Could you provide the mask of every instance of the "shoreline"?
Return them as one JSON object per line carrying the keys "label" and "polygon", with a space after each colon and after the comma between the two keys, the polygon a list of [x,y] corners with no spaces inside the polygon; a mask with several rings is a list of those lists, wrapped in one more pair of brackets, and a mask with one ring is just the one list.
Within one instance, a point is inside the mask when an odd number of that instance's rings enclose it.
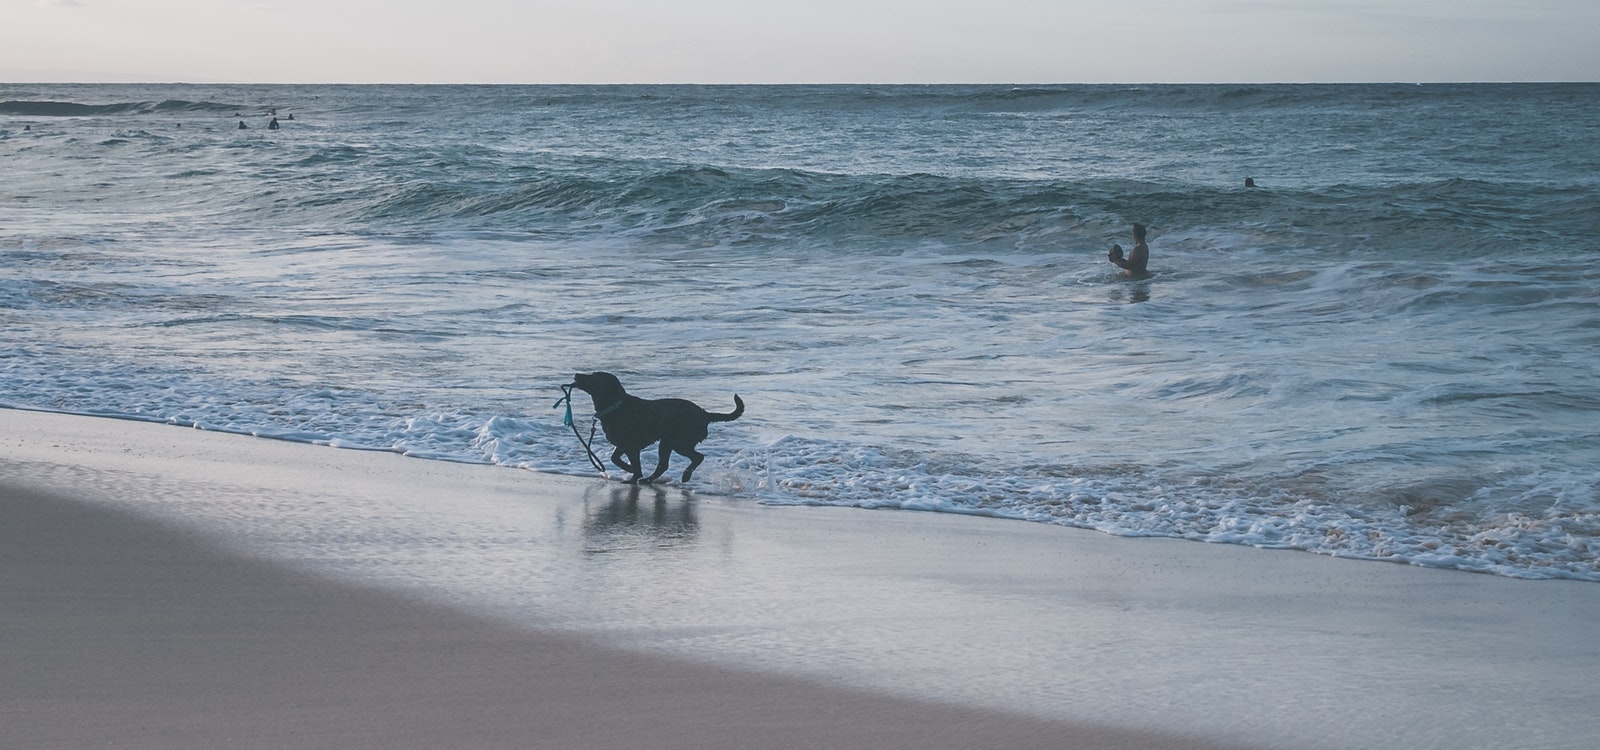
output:
{"label": "shoreline", "polygon": [[1600,730],[1591,675],[1600,667],[1600,586],[1572,581],[1535,581],[1169,539],[1132,539],[1016,521],[939,514],[764,506],[672,488],[642,488],[111,419],[0,409],[0,492],[6,519],[0,576],[0,633],[15,647],[0,668],[0,716],[41,748],[115,741],[126,747],[202,747],[226,737],[243,746],[942,747],[1433,747],[1510,746],[1585,747]]}

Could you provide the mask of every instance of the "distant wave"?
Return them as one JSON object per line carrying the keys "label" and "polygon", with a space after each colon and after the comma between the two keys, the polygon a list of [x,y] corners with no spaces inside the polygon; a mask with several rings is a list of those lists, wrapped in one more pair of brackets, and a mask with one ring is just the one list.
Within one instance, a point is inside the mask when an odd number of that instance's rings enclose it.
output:
{"label": "distant wave", "polygon": [[[1382,233],[1419,252],[1503,252],[1507,244],[1536,231],[1586,232],[1595,228],[1592,213],[1580,209],[1587,192],[1461,179],[1432,180],[1386,186],[1334,186],[1299,190],[1250,190],[1235,186],[1199,186],[1113,179],[1051,180],[999,179],[933,175],[844,175],[789,169],[756,169],[598,159],[583,164],[519,165],[494,174],[464,163],[447,170],[452,176],[397,173],[333,195],[308,195],[291,202],[300,219],[393,228],[447,224],[461,230],[534,230],[540,233],[646,235],[670,242],[738,245],[769,240],[823,245],[872,241],[938,242],[959,245],[998,240],[1020,245],[1062,230],[1106,231],[1137,220],[1163,235],[1217,227],[1268,227],[1357,238]],[[365,158],[344,148],[308,158],[308,164],[343,169]],[[283,210],[276,202],[263,211]]]}
{"label": "distant wave", "polygon": [[133,114],[146,114],[180,112],[228,112],[237,111],[241,108],[236,105],[212,102],[198,102],[170,99],[157,102],[137,102],[102,104],[88,104],[72,102],[15,100],[0,102],[0,114],[51,117],[97,116]]}
{"label": "distant wave", "polygon": [[726,169],[704,165],[658,165],[642,171],[637,164],[617,164],[607,168],[571,172],[559,170],[506,174],[499,179],[403,179],[365,184],[352,193],[298,203],[302,210],[327,212],[323,219],[386,226],[448,222],[466,229],[506,229],[539,227],[542,231],[591,233],[602,226],[607,233],[640,234],[695,243],[737,244],[764,239],[827,241],[871,237],[879,240],[947,238],[962,243],[1002,234],[1011,237],[1041,216],[1060,216],[1064,206],[1079,206],[1093,213],[1109,211],[1117,198],[1102,186],[1016,182],[1012,183],[925,175],[839,175],[787,169]]}

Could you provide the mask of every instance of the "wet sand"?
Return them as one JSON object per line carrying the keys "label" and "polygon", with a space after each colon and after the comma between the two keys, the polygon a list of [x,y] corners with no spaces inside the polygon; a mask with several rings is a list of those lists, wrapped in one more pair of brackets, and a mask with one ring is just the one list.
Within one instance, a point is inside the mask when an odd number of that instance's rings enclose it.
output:
{"label": "wet sand", "polygon": [[[1382,740],[1410,747],[1586,747],[1600,729],[1593,676],[1600,667],[1600,585],[1532,581],[1168,540],[1126,539],[1020,522],[935,514],[776,507],[499,468],[437,462],[123,421],[0,410],[0,719],[9,743],[28,748],[374,747],[726,748],[1019,748],[1370,747]],[[384,527],[424,517],[425,546]],[[474,594],[475,588],[527,591],[528,600]],[[514,542],[512,552],[479,549],[485,539]],[[510,559],[529,567],[500,582]]]}

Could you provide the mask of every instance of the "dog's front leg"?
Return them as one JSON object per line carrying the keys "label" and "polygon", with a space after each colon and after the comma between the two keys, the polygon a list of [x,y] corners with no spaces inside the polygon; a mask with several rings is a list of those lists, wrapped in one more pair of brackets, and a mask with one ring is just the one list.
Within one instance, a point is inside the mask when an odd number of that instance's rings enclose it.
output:
{"label": "dog's front leg", "polygon": [[658,463],[652,475],[643,481],[647,483],[652,483],[662,476],[668,467],[672,450],[667,442],[664,440],[660,443],[659,450],[659,456]]}
{"label": "dog's front leg", "polygon": [[[617,447],[612,454],[612,462],[632,475],[628,482],[637,482],[642,474],[641,460],[637,451],[630,453],[625,452],[623,448]],[[632,462],[628,462],[627,458],[631,458]]]}

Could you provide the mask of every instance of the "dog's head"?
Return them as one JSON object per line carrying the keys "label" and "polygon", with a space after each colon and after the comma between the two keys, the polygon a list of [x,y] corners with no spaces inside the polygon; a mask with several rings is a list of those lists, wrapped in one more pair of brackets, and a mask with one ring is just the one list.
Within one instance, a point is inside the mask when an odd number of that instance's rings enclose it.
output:
{"label": "dog's head", "polygon": [[571,387],[587,392],[596,399],[598,404],[601,401],[613,401],[625,395],[625,391],[618,378],[610,372],[603,372],[586,373],[578,373],[574,377]]}

